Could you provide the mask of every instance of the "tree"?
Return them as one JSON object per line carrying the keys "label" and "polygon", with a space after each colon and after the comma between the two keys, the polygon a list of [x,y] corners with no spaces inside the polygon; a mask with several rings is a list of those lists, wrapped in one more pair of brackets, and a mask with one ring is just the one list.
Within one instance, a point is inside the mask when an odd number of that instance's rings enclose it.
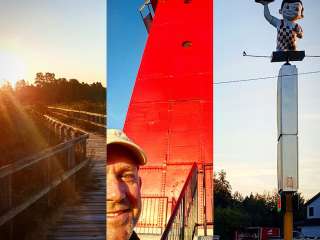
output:
{"label": "tree", "polygon": [[45,82],[45,77],[43,73],[41,72],[40,72],[36,73],[35,83],[37,85],[35,86],[42,87]]}
{"label": "tree", "polygon": [[215,230],[216,234],[220,235],[222,240],[226,240],[233,239],[235,231],[246,227],[250,226],[250,216],[242,209],[238,208],[234,208],[226,207],[228,208],[217,207],[215,210]]}
{"label": "tree", "polygon": [[226,176],[226,172],[223,170],[217,173],[219,174],[215,174],[214,179],[215,177],[214,185],[215,183],[214,192],[214,196],[215,200],[214,200],[216,208],[217,207],[227,207],[232,205],[233,199],[232,200],[231,186],[229,182],[227,181]]}
{"label": "tree", "polygon": [[23,90],[27,85],[26,81],[23,79],[22,80],[18,80],[16,83],[15,90],[18,91]]}

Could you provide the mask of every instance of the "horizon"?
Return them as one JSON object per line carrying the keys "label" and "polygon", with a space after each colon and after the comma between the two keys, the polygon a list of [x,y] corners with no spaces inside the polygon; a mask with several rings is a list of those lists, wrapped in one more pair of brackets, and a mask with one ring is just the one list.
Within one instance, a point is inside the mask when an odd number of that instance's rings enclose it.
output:
{"label": "horizon", "polygon": [[0,12],[3,19],[10,19],[10,21],[4,21],[0,22],[0,28],[2,31],[0,42],[0,83],[7,80],[14,84],[19,80],[24,79],[33,84],[36,72],[48,72],[55,73],[57,77],[70,79],[74,78],[86,83],[100,82],[106,87],[106,60],[105,56],[106,50],[106,3],[102,0],[98,0],[93,3],[83,0],[70,0],[66,2],[62,0],[50,1],[31,0],[27,1],[15,0],[0,0],[1,7]]}

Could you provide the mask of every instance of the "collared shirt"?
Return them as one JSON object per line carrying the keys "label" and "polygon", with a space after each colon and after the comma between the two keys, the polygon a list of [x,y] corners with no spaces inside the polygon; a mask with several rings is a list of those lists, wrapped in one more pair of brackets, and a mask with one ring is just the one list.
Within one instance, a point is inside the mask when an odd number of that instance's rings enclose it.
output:
{"label": "collared shirt", "polygon": [[284,20],[281,20],[279,26],[277,26],[278,33],[277,38],[277,50],[283,51],[288,50],[296,50],[296,41],[298,33],[303,31],[302,30],[301,27],[297,24],[292,23],[290,22],[286,24]]}
{"label": "collared shirt", "polygon": [[133,231],[133,232],[129,240],[140,240],[140,239],[137,234]]}
{"label": "collared shirt", "polygon": [[299,25],[293,21],[290,21],[286,19],[281,20],[275,17],[270,14],[269,9],[267,5],[265,5],[265,17],[270,24],[277,28],[277,51],[297,50],[296,49],[296,39],[298,38],[302,38],[303,36],[303,31],[300,25]]}

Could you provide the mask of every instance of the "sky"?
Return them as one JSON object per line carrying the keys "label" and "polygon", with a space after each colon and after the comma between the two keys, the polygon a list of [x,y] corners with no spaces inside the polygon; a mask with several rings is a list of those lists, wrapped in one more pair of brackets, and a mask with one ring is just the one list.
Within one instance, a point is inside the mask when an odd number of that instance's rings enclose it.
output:
{"label": "sky", "polygon": [[[276,110],[276,78],[266,80],[214,86],[214,167],[216,171],[224,169],[231,184],[233,192],[238,191],[244,195],[255,193],[274,192],[277,187],[276,165],[277,161],[276,151],[277,145]],[[266,22],[263,16],[263,7],[252,0],[215,0],[214,19],[214,82],[227,81],[270,76],[276,76],[282,63],[270,63],[269,59],[243,57],[241,53],[245,50],[248,54],[269,55],[276,49],[276,30]],[[147,37],[145,29],[137,9],[143,1],[131,0],[124,6],[118,0],[108,0],[108,46],[107,50],[108,68],[108,128],[122,128],[134,83]],[[299,160],[300,186],[299,190],[307,199],[320,191],[320,142],[317,138],[320,134],[320,99],[318,95],[320,88],[320,74],[299,75]],[[320,15],[320,0],[304,0],[305,18],[299,21],[304,30],[305,36],[298,44],[298,49],[305,49],[307,55],[320,55],[320,32],[316,30]],[[300,73],[320,70],[320,58],[307,58],[302,62],[296,63]],[[281,2],[277,0],[269,6],[272,14],[279,17],[278,12]]]}
{"label": "sky", "polygon": [[143,4],[144,0],[131,0],[126,2],[125,6],[122,1],[114,0],[109,0],[107,7],[107,77],[108,91],[107,95],[108,127],[111,128],[123,128],[124,121],[136,77],[147,38],[147,33],[139,12],[138,8]]}
{"label": "sky", "polygon": [[[244,194],[276,190],[277,186],[276,166],[277,162],[276,89],[277,78],[265,80],[214,86],[214,148],[215,170],[218,171],[224,169],[234,191],[239,191]],[[214,19],[215,23],[214,40],[214,82],[228,81],[277,75],[282,63],[270,63],[269,59],[243,57],[241,53],[245,50],[248,54],[261,55],[270,55],[276,46],[276,30],[263,17],[263,6],[250,0],[229,0],[227,5],[224,0],[215,0],[215,6]],[[320,84],[320,74],[299,75],[299,176],[300,186],[299,190],[307,199],[320,191],[320,142],[317,138],[320,134],[320,100],[319,96]],[[317,29],[320,18],[320,0],[304,0],[305,18],[298,22],[304,30],[304,38],[298,42],[298,49],[305,50],[307,55],[320,55],[320,33]],[[295,63],[300,73],[320,70],[320,58],[307,58],[302,62]],[[282,1],[276,1],[269,5],[271,14],[280,18],[278,11]]]}
{"label": "sky", "polygon": [[32,83],[37,72],[54,72],[58,78],[63,77],[68,79],[75,78],[82,82],[101,82],[106,85],[106,0],[97,0],[93,1],[85,0],[13,0],[0,0],[0,30],[1,34],[0,41],[0,84],[6,81],[14,83],[22,78]]}

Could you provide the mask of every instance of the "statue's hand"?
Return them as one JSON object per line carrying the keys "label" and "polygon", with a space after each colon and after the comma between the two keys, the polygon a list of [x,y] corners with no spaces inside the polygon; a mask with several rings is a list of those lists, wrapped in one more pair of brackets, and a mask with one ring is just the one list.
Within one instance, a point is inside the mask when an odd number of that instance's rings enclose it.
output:
{"label": "statue's hand", "polygon": [[303,39],[303,30],[302,29],[298,24],[295,29],[296,33],[297,33],[297,37],[301,39],[302,37]]}

